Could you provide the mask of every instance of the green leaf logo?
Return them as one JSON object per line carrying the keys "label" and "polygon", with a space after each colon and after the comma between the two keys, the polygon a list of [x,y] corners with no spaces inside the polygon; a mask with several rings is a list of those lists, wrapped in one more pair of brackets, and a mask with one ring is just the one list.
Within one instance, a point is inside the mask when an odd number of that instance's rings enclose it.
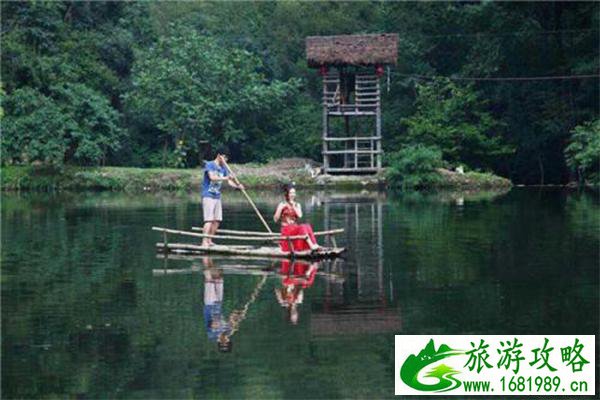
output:
{"label": "green leaf logo", "polygon": [[433,377],[438,379],[438,382],[434,384],[423,384],[418,379],[419,372],[429,365],[441,360],[452,356],[464,354],[463,350],[455,350],[444,344],[441,344],[437,352],[432,338],[425,347],[416,357],[413,353],[406,359],[401,368],[400,373],[400,377],[404,383],[416,390],[432,392],[440,392],[452,390],[458,388],[462,383],[453,376],[461,372],[443,364],[439,364],[426,373],[425,377]]}

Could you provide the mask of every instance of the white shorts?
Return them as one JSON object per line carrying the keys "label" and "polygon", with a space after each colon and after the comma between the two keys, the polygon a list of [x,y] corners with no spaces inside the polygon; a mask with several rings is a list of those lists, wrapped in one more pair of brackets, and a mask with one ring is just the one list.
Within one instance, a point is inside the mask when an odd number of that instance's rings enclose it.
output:
{"label": "white shorts", "polygon": [[218,280],[210,281],[209,282],[205,281],[204,294],[204,301],[205,305],[210,305],[224,301],[223,300],[223,279]]}
{"label": "white shorts", "polygon": [[222,208],[221,199],[216,199],[209,197],[202,197],[203,214],[204,222],[222,221]]}

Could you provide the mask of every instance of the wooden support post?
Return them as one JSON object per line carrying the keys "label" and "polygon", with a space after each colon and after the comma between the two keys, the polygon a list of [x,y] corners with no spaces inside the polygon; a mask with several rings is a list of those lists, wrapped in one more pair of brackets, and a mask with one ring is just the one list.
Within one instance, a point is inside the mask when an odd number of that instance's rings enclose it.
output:
{"label": "wooden support post", "polygon": [[354,151],[355,149],[354,160],[354,167],[355,169],[358,168],[358,157],[359,159],[358,151],[358,139],[356,136],[354,143],[355,141]]}
{"label": "wooden support post", "polygon": [[[345,130],[345,136],[347,137],[351,136],[350,135],[349,116],[344,116]],[[345,157],[345,162],[344,166],[349,168],[351,160],[351,156],[347,153],[343,156]],[[348,143],[346,143],[345,148],[348,149]]]}
{"label": "wooden support post", "polygon": [[[329,230],[329,212],[330,204],[327,200],[324,204],[324,226],[326,231]],[[327,247],[331,245],[330,235],[326,235],[326,241]]]}
{"label": "wooden support post", "polygon": [[[328,145],[326,140],[328,136],[328,106],[327,101],[324,101],[323,106],[323,113],[322,120],[323,126],[322,130],[323,142],[322,146],[323,156],[323,172],[326,173],[328,172],[329,164],[329,156],[327,153]],[[327,74],[323,78],[323,91],[325,97],[327,89]]]}
{"label": "wooden support post", "polygon": [[[381,105],[380,100],[378,95],[378,99],[376,109],[376,137],[381,138]],[[382,166],[381,147],[381,139],[376,140],[376,149],[378,152],[376,155],[377,164],[377,168],[378,172],[381,171]],[[379,79],[377,79],[377,83],[376,85],[378,94],[380,92],[380,88]]]}
{"label": "wooden support post", "polygon": [[329,235],[331,243],[333,244],[334,248],[337,248],[338,247],[337,244],[335,237],[333,235]]}
{"label": "wooden support post", "polygon": [[[374,166],[374,155],[372,152],[370,155],[370,167],[373,168]],[[373,149],[375,146],[375,141],[371,140],[370,141],[370,149]]]}

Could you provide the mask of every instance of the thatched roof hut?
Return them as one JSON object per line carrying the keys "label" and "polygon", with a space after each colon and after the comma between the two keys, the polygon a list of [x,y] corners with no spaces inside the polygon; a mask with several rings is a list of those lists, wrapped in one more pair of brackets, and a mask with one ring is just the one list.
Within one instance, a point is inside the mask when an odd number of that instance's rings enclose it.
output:
{"label": "thatched roof hut", "polygon": [[309,67],[317,68],[323,65],[341,65],[345,64],[366,66],[380,64],[391,64],[395,65],[397,62],[398,34],[367,34],[365,35],[312,36],[306,38],[306,54]]}

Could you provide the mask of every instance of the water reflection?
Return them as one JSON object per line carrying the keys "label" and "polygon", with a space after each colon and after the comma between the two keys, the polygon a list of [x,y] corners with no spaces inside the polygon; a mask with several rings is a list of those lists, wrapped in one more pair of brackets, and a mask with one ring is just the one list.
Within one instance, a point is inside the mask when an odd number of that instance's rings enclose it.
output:
{"label": "water reflection", "polygon": [[[204,322],[206,329],[208,339],[213,342],[217,342],[217,347],[219,351],[224,353],[231,352],[233,346],[232,337],[240,328],[240,326],[246,317],[251,306],[256,300],[266,282],[267,274],[263,274],[262,278],[257,284],[246,302],[240,307],[231,311],[228,317],[225,316],[223,306],[224,282],[224,276],[223,269],[215,266],[214,262],[211,257],[202,257],[204,281]],[[236,272],[235,267],[232,272]]]}
{"label": "water reflection", "polygon": [[384,258],[385,247],[383,237],[384,215],[383,208],[387,197],[382,193],[371,193],[366,192],[355,194],[351,196],[333,195],[323,196],[320,201],[323,212],[323,217],[325,229],[342,226],[345,230],[342,246],[348,248],[348,269],[352,271],[354,287],[345,289],[357,294],[359,301],[385,301],[386,282],[389,289],[389,298],[393,300],[393,288],[392,271],[386,274],[384,270],[385,256]]}
{"label": "water reflection", "polygon": [[[167,256],[173,259],[192,259],[192,268],[204,268],[204,291],[212,290],[214,275],[206,270],[215,270],[221,286],[228,275],[261,275],[265,279],[269,278],[272,297],[284,312],[285,319],[290,326],[298,326],[302,320],[306,320],[310,329],[305,339],[387,333],[402,333],[403,327],[399,304],[395,301],[393,268],[385,268],[384,223],[384,208],[387,200],[385,195],[380,193],[356,193],[349,196],[333,194],[318,193],[306,201],[304,206],[314,224],[325,230],[342,227],[346,230],[338,239],[339,244],[334,237],[326,237],[324,245],[343,246],[349,248],[346,258],[314,262],[284,260],[272,261],[256,261],[227,258],[204,258],[202,264],[193,261],[195,257]],[[207,337],[214,342],[228,344],[218,349],[230,350],[233,333],[237,332],[249,308],[239,307],[228,316],[224,316],[221,306],[216,306],[205,293],[205,309],[215,309],[221,312],[215,317],[205,312],[205,324],[214,323],[215,319],[222,318],[212,330],[207,327]],[[163,271],[154,271],[157,275],[175,273],[167,268]],[[319,286],[306,302],[306,296],[315,286]],[[238,316],[235,329],[230,315]],[[240,304],[244,299],[240,296],[233,300]],[[222,304],[223,291],[217,304]],[[246,310],[241,316],[239,310]],[[254,290],[256,297],[261,294]]]}
{"label": "water reflection", "polygon": [[319,202],[322,208],[325,229],[342,225],[346,231],[343,241],[349,252],[347,262],[334,261],[330,266],[334,271],[343,267],[348,278],[343,286],[331,281],[326,282],[325,293],[321,300],[312,304],[311,327],[311,335],[316,338],[349,336],[371,334],[393,333],[400,334],[403,328],[401,313],[398,305],[394,304],[394,289],[393,268],[385,268],[384,219],[384,206],[387,201],[386,194],[363,192],[348,196],[337,195],[323,196]]}
{"label": "water reflection", "polygon": [[[153,270],[153,275],[158,276],[187,273],[202,272],[204,280],[203,285],[203,317],[207,336],[210,341],[216,343],[219,351],[224,352],[230,352],[232,348],[232,336],[240,329],[240,325],[246,317],[251,306],[259,296],[267,278],[272,277],[279,282],[273,290],[277,303],[285,310],[286,318],[292,325],[297,325],[300,317],[299,305],[303,303],[305,290],[312,287],[318,274],[327,282],[328,288],[332,284],[340,284],[344,282],[344,277],[339,273],[340,267],[335,268],[338,273],[320,271],[321,263],[330,265],[333,261],[311,262],[292,260],[269,261],[265,266],[249,260],[244,260],[237,264],[233,264],[226,258],[214,260],[213,257],[202,257],[202,263],[196,263],[197,257],[160,255],[163,261],[162,268]],[[227,315],[223,302],[225,285],[225,271],[230,275],[262,276],[244,304]],[[169,268],[169,259],[188,260],[192,262],[192,267],[184,269]],[[334,264],[339,264],[342,260],[337,260]]]}
{"label": "water reflection", "polygon": [[[598,260],[600,200],[597,194],[516,189],[507,194],[390,194],[362,193],[346,195],[324,193],[300,199],[315,230],[342,227],[346,232],[337,237],[338,245],[349,248],[344,259],[319,262],[315,268],[283,265],[281,261],[214,257],[210,259],[155,255],[156,234],[148,228],[159,225],[187,229],[201,219],[199,197],[145,196],[114,194],[58,195],[24,194],[2,195],[2,393],[7,398],[287,398],[302,396],[308,398],[393,398],[393,346],[395,333],[416,334],[520,333],[589,334],[598,332]],[[242,198],[227,195],[227,229],[258,230],[261,224]],[[274,195],[254,196],[261,211],[273,210]],[[230,345],[230,353],[219,352],[220,337]],[[283,308],[275,291],[291,296]],[[291,323],[289,308],[295,303],[297,322]],[[274,343],[281,351],[273,358]]]}
{"label": "water reflection", "polygon": [[231,322],[224,316],[223,303],[223,295],[224,285],[223,272],[220,268],[215,268],[211,259],[206,256],[203,260],[205,268],[203,272],[204,276],[204,322],[209,340],[217,342],[219,351],[226,352],[231,351],[232,344],[230,339],[231,331]]}
{"label": "water reflection", "polygon": [[281,277],[281,286],[275,289],[275,295],[279,304],[286,310],[289,321],[294,325],[298,323],[299,315],[298,305],[303,303],[304,297],[304,290],[312,286],[317,272],[319,268],[319,262],[314,262],[310,263],[299,261],[282,260],[279,270],[279,274]]}

